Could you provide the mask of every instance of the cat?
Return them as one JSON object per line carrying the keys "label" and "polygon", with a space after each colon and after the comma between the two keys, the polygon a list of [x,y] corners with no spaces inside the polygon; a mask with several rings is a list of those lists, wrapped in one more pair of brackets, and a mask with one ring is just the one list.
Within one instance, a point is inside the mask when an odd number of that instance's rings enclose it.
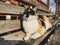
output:
{"label": "cat", "polygon": [[[23,26],[25,33],[26,31],[26,37],[25,35],[24,40],[29,40],[31,38],[32,39],[36,39],[43,35],[46,31],[47,30],[49,30],[47,29],[52,27],[52,25],[49,20],[48,17],[44,16],[42,16],[43,18],[44,19],[40,18],[38,20],[38,17],[32,9],[29,9],[24,12],[23,22]],[[41,21],[41,19],[42,19],[42,20]],[[44,23],[44,24],[43,25],[43,23]]]}

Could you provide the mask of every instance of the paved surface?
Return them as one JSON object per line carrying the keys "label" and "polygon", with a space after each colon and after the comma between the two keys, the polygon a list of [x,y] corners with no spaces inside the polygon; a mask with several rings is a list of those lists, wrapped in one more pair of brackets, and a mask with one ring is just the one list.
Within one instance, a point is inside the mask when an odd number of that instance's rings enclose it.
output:
{"label": "paved surface", "polygon": [[56,31],[55,29],[55,32],[51,38],[50,39],[47,45],[60,45],[60,27],[58,27]]}

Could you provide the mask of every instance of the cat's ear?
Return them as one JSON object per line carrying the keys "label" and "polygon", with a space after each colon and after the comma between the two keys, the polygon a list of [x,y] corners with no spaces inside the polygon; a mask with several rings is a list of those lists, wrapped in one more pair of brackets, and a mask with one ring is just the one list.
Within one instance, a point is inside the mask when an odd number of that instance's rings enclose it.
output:
{"label": "cat's ear", "polygon": [[36,11],[37,9],[37,7],[34,7],[33,10]]}

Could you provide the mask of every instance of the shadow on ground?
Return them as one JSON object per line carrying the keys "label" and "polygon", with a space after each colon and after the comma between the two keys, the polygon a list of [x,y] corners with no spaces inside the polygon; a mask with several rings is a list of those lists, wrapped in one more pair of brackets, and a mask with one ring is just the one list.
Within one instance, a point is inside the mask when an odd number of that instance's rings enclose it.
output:
{"label": "shadow on ground", "polygon": [[22,41],[12,40],[4,40],[4,38],[0,38],[0,45],[29,45],[31,44],[24,42],[26,41]]}

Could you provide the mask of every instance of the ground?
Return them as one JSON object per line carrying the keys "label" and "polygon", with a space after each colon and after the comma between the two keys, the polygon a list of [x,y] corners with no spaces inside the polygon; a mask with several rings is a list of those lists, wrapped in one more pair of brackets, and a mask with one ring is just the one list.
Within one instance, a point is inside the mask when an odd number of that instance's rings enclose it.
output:
{"label": "ground", "polygon": [[58,27],[55,31],[55,33],[49,38],[48,43],[47,45],[60,45],[60,27]]}

